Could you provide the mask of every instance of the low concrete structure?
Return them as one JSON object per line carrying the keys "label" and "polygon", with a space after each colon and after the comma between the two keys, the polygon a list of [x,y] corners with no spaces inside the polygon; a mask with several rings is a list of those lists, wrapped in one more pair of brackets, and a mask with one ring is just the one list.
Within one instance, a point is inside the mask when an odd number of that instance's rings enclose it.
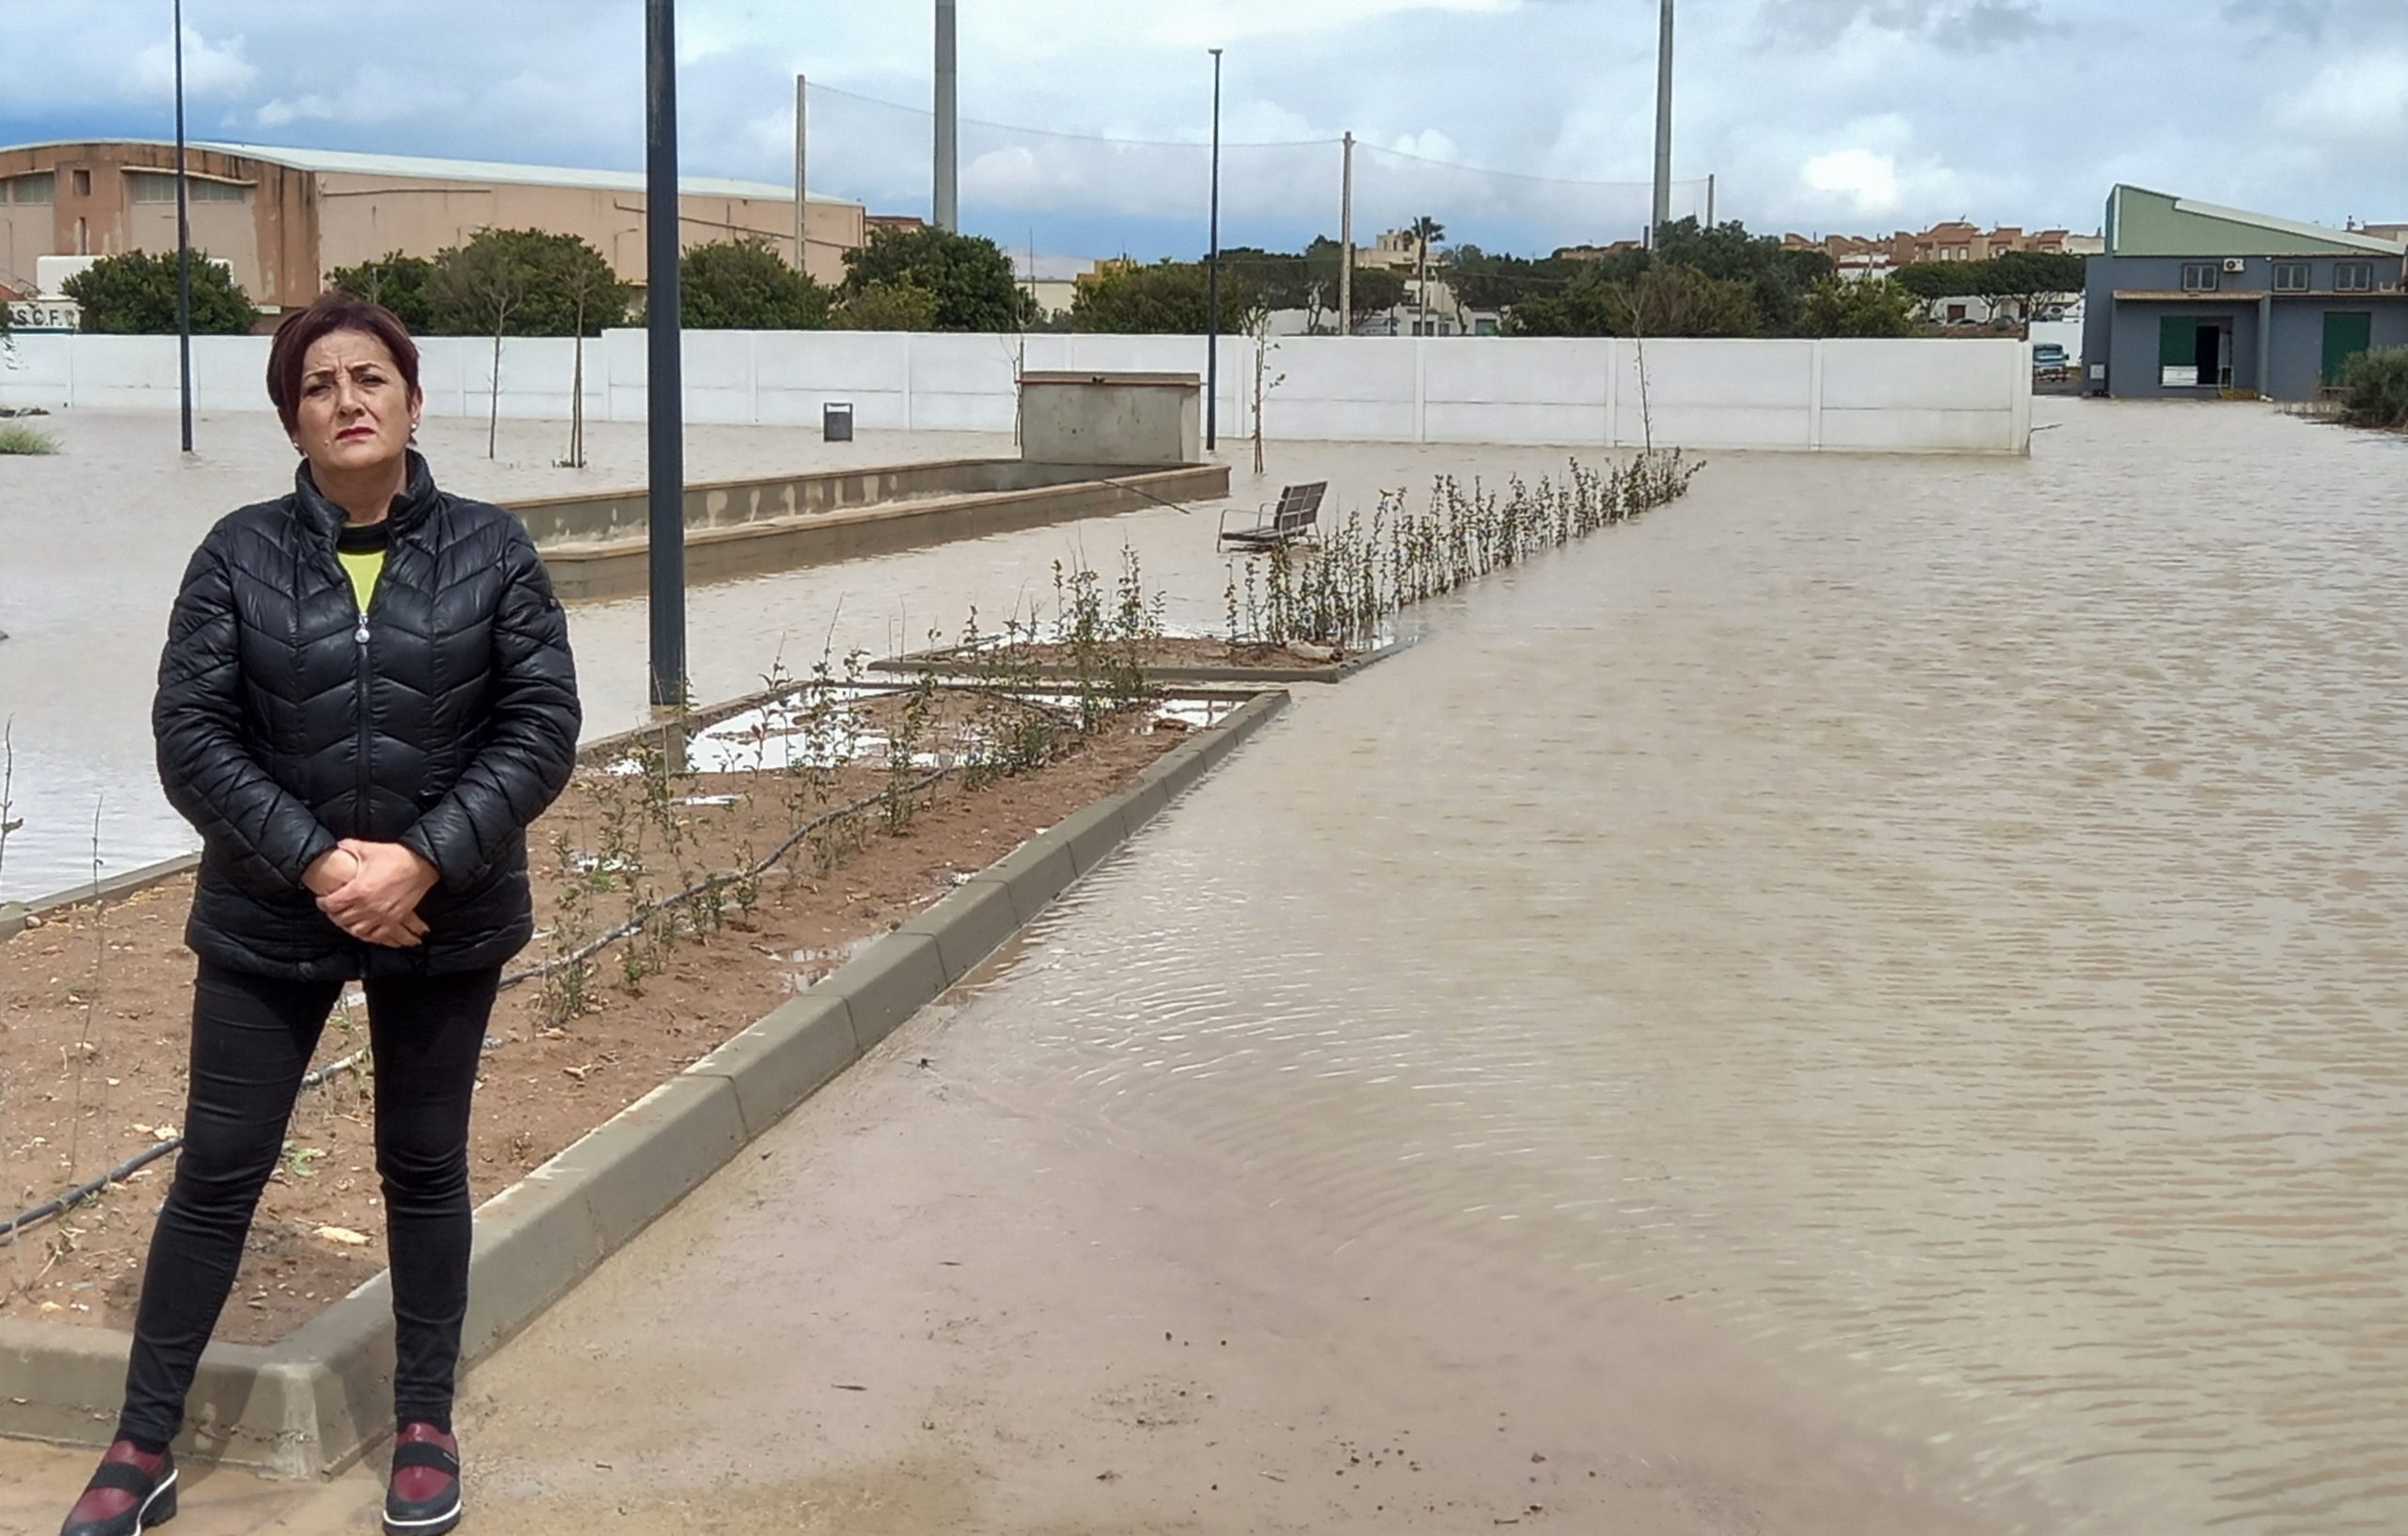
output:
{"label": "low concrete structure", "polygon": [[[945,991],[1286,706],[1286,694],[1260,692],[1145,769],[1127,786],[1040,834],[479,1208],[471,1266],[471,1304],[464,1333],[464,1366],[495,1350],[769,1127],[865,1054],[912,1013]],[[293,1479],[328,1475],[346,1466],[390,1429],[392,1331],[388,1277],[380,1275],[272,1346],[214,1345],[204,1354],[180,1450],[187,1460],[221,1462]],[[131,1338],[120,1331],[0,1321],[0,1435],[100,1448],[112,1438]]]}
{"label": "low concrete structure", "polygon": [[1191,372],[1022,372],[1020,381],[1023,452],[1028,458],[1073,463],[1168,466],[1195,464],[1202,458],[1200,378]]}
{"label": "low concrete structure", "polygon": [[[689,485],[685,499],[688,578],[700,582],[825,563],[1173,502],[1217,500],[1229,494],[1228,466],[1188,464],[1167,469],[1118,466],[984,458]],[[640,488],[510,503],[533,533],[561,596],[596,598],[642,592],[648,579],[647,492]]]}

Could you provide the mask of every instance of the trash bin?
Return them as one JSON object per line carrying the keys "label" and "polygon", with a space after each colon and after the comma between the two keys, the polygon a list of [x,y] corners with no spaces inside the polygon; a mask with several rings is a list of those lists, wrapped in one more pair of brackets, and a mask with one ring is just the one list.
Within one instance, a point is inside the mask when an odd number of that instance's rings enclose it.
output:
{"label": "trash bin", "polygon": [[830,442],[848,442],[853,440],[853,406],[851,403],[830,402],[823,404],[823,439]]}

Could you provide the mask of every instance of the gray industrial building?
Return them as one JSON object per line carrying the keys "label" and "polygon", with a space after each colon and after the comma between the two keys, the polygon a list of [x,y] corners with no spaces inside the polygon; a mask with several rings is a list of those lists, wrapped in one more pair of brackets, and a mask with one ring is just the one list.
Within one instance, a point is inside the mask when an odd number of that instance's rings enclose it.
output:
{"label": "gray industrial building", "polygon": [[2089,258],[2083,355],[2088,392],[2128,398],[2214,398],[2228,390],[2282,401],[2311,401],[2335,379],[2349,357],[2371,348],[2408,346],[2408,243],[2356,230],[2337,230],[2119,185],[2107,201],[2104,253]]}

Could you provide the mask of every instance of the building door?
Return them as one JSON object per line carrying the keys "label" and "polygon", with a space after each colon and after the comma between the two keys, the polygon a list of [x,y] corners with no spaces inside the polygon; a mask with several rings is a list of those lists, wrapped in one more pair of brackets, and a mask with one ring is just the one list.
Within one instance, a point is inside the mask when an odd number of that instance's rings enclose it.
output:
{"label": "building door", "polygon": [[2225,388],[2231,384],[2231,327],[2224,322],[2201,322],[2198,326],[2195,343],[2195,362],[2198,383],[2203,387]]}
{"label": "building door", "polygon": [[2367,312],[2327,312],[2323,318],[2322,358],[2321,380],[2325,385],[2335,384],[2351,357],[2370,349],[2371,314]]}
{"label": "building door", "polygon": [[2195,387],[2200,381],[2197,370],[2198,321],[2191,316],[2165,316],[2161,321],[2161,348],[2160,353],[2161,387],[2169,388]]}

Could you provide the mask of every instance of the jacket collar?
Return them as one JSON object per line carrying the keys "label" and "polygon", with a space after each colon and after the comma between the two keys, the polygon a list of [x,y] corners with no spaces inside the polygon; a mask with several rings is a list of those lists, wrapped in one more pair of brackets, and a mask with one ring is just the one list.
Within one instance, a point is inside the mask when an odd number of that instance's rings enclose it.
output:
{"label": "jacket collar", "polygon": [[[391,503],[388,519],[392,536],[397,540],[423,521],[440,500],[427,460],[415,450],[406,450],[407,469],[404,487]],[[304,459],[296,468],[295,501],[302,518],[330,545],[348,521],[348,513],[326,499],[317,487],[309,463]]]}

